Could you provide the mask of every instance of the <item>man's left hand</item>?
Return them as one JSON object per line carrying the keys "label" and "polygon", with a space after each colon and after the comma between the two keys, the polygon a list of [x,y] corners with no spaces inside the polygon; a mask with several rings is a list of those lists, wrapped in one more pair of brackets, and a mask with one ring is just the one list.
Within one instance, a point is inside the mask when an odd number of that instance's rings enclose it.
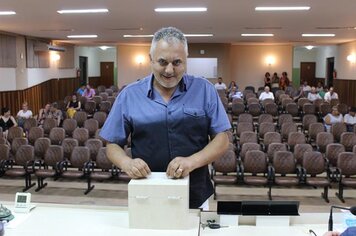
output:
{"label": "man's left hand", "polygon": [[189,175],[190,172],[194,170],[192,161],[191,160],[189,157],[176,157],[168,165],[166,173],[169,178],[183,178]]}

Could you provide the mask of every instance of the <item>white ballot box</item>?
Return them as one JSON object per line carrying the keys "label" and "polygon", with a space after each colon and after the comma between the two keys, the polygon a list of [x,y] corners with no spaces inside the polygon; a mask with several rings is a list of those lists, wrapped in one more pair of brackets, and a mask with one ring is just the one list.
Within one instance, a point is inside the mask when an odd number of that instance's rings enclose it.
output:
{"label": "white ballot box", "polygon": [[130,228],[149,229],[188,229],[190,217],[189,214],[189,177],[182,179],[169,179],[164,172],[156,172],[150,174],[146,179],[132,179],[128,185],[129,224]]}

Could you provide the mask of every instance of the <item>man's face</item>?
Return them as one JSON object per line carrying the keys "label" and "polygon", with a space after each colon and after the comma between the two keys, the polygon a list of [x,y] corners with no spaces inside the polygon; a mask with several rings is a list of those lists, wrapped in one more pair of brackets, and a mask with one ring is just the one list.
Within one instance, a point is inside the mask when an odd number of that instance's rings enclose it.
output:
{"label": "man's face", "polygon": [[150,56],[151,60],[151,66],[152,72],[157,83],[160,87],[167,89],[175,88],[178,84],[182,78],[186,70],[186,62],[187,56],[185,50],[184,44],[177,41],[169,42],[169,43],[161,39],[156,45],[155,49]]}
{"label": "man's face", "polygon": [[264,90],[267,94],[270,90],[268,86],[265,86]]}

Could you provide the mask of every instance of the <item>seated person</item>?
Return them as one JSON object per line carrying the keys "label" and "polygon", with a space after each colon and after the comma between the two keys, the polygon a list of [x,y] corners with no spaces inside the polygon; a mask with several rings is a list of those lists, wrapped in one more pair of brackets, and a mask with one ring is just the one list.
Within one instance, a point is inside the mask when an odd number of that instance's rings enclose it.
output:
{"label": "seated person", "polygon": [[62,111],[58,109],[58,107],[57,103],[52,103],[51,107],[50,112],[49,118],[54,118],[57,122],[57,126],[61,126],[60,125],[63,119],[63,115]]}
{"label": "seated person", "polygon": [[44,108],[41,108],[39,112],[39,114],[37,118],[37,119],[39,126],[43,125],[43,123],[45,119],[50,117],[51,109],[51,104],[47,103]]}
{"label": "seated person", "polygon": [[14,117],[12,116],[10,111],[9,108],[5,108],[7,107],[3,108],[2,108],[1,112],[0,121],[0,127],[2,128],[3,132],[3,136],[6,140],[7,139],[8,131],[11,127],[13,127],[17,126],[17,123]]}
{"label": "seated person", "polygon": [[82,96],[85,90],[85,85],[81,85],[81,88],[80,86],[76,92],[78,95]]}
{"label": "seated person", "polygon": [[26,102],[25,101],[22,105],[22,109],[18,112],[16,117],[18,122],[18,125],[21,127],[23,127],[25,120],[31,118],[33,115],[32,111],[28,109],[28,103]]}
{"label": "seated person", "polygon": [[306,92],[311,91],[311,88],[308,84],[306,80],[304,80],[302,86],[301,85],[303,92]]}
{"label": "seated person", "polygon": [[325,86],[322,88],[324,89],[319,91],[319,95],[324,101],[324,98],[327,91],[328,93],[328,88],[329,87]]}
{"label": "seated person", "polygon": [[329,89],[329,91],[325,93],[325,94],[324,98],[325,102],[329,102],[330,104],[331,99],[338,99],[338,95],[335,91],[334,93],[334,88],[331,86]]}
{"label": "seated person", "polygon": [[67,114],[69,118],[73,118],[75,113],[80,110],[81,106],[80,100],[79,102],[77,99],[77,95],[75,94],[73,94],[71,100],[72,101],[69,101],[66,107],[67,111]]}
{"label": "seated person", "polygon": [[235,81],[231,81],[228,88],[228,93],[232,92],[231,91],[234,87],[238,87]]}
{"label": "seated person", "polygon": [[261,93],[259,97],[259,100],[262,101],[266,99],[270,99],[274,100],[274,96],[272,92],[270,92],[270,88],[269,86],[265,86],[264,90],[265,91]]}
{"label": "seated person", "polygon": [[322,82],[318,81],[317,85],[316,90],[318,93],[323,90],[324,90],[324,88]]}
{"label": "seated person", "polygon": [[310,88],[312,89],[311,90],[307,97],[310,102],[313,102],[318,99],[322,99],[321,97],[317,92],[316,88],[314,86]]}
{"label": "seated person", "polygon": [[216,90],[226,90],[227,88],[225,84],[226,83],[221,82],[223,81],[221,76],[220,78],[219,76],[218,81],[219,82],[215,83],[214,87],[215,85]]}
{"label": "seated person", "polygon": [[356,123],[356,107],[351,107],[348,114],[345,114],[344,119],[344,123],[345,123],[347,127],[347,131],[350,132],[354,132],[353,127]]}
{"label": "seated person", "polygon": [[93,99],[91,98],[95,96],[95,91],[92,87],[91,89],[91,86],[88,84],[87,83],[84,93],[81,95],[87,98],[88,99]]}
{"label": "seated person", "polygon": [[324,124],[326,128],[326,129],[329,133],[330,131],[332,124],[339,123],[343,123],[343,118],[342,114],[339,113],[337,106],[333,106],[332,108],[332,112],[328,114],[324,117]]}
{"label": "seated person", "polygon": [[234,100],[235,99],[241,99],[243,96],[244,95],[240,92],[239,92],[237,87],[235,85],[231,90],[228,96],[230,101]]}

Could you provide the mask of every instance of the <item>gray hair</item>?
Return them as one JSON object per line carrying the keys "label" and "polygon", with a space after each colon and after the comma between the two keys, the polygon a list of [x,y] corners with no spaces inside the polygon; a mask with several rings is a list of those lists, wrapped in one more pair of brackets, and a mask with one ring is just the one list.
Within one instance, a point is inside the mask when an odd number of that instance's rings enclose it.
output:
{"label": "gray hair", "polygon": [[183,44],[187,56],[188,54],[188,47],[186,38],[182,32],[178,29],[174,27],[165,27],[167,28],[162,28],[155,33],[153,37],[150,50],[150,52],[151,56],[156,47],[157,42],[158,42],[161,40],[163,40],[169,43],[174,43],[179,42]]}

